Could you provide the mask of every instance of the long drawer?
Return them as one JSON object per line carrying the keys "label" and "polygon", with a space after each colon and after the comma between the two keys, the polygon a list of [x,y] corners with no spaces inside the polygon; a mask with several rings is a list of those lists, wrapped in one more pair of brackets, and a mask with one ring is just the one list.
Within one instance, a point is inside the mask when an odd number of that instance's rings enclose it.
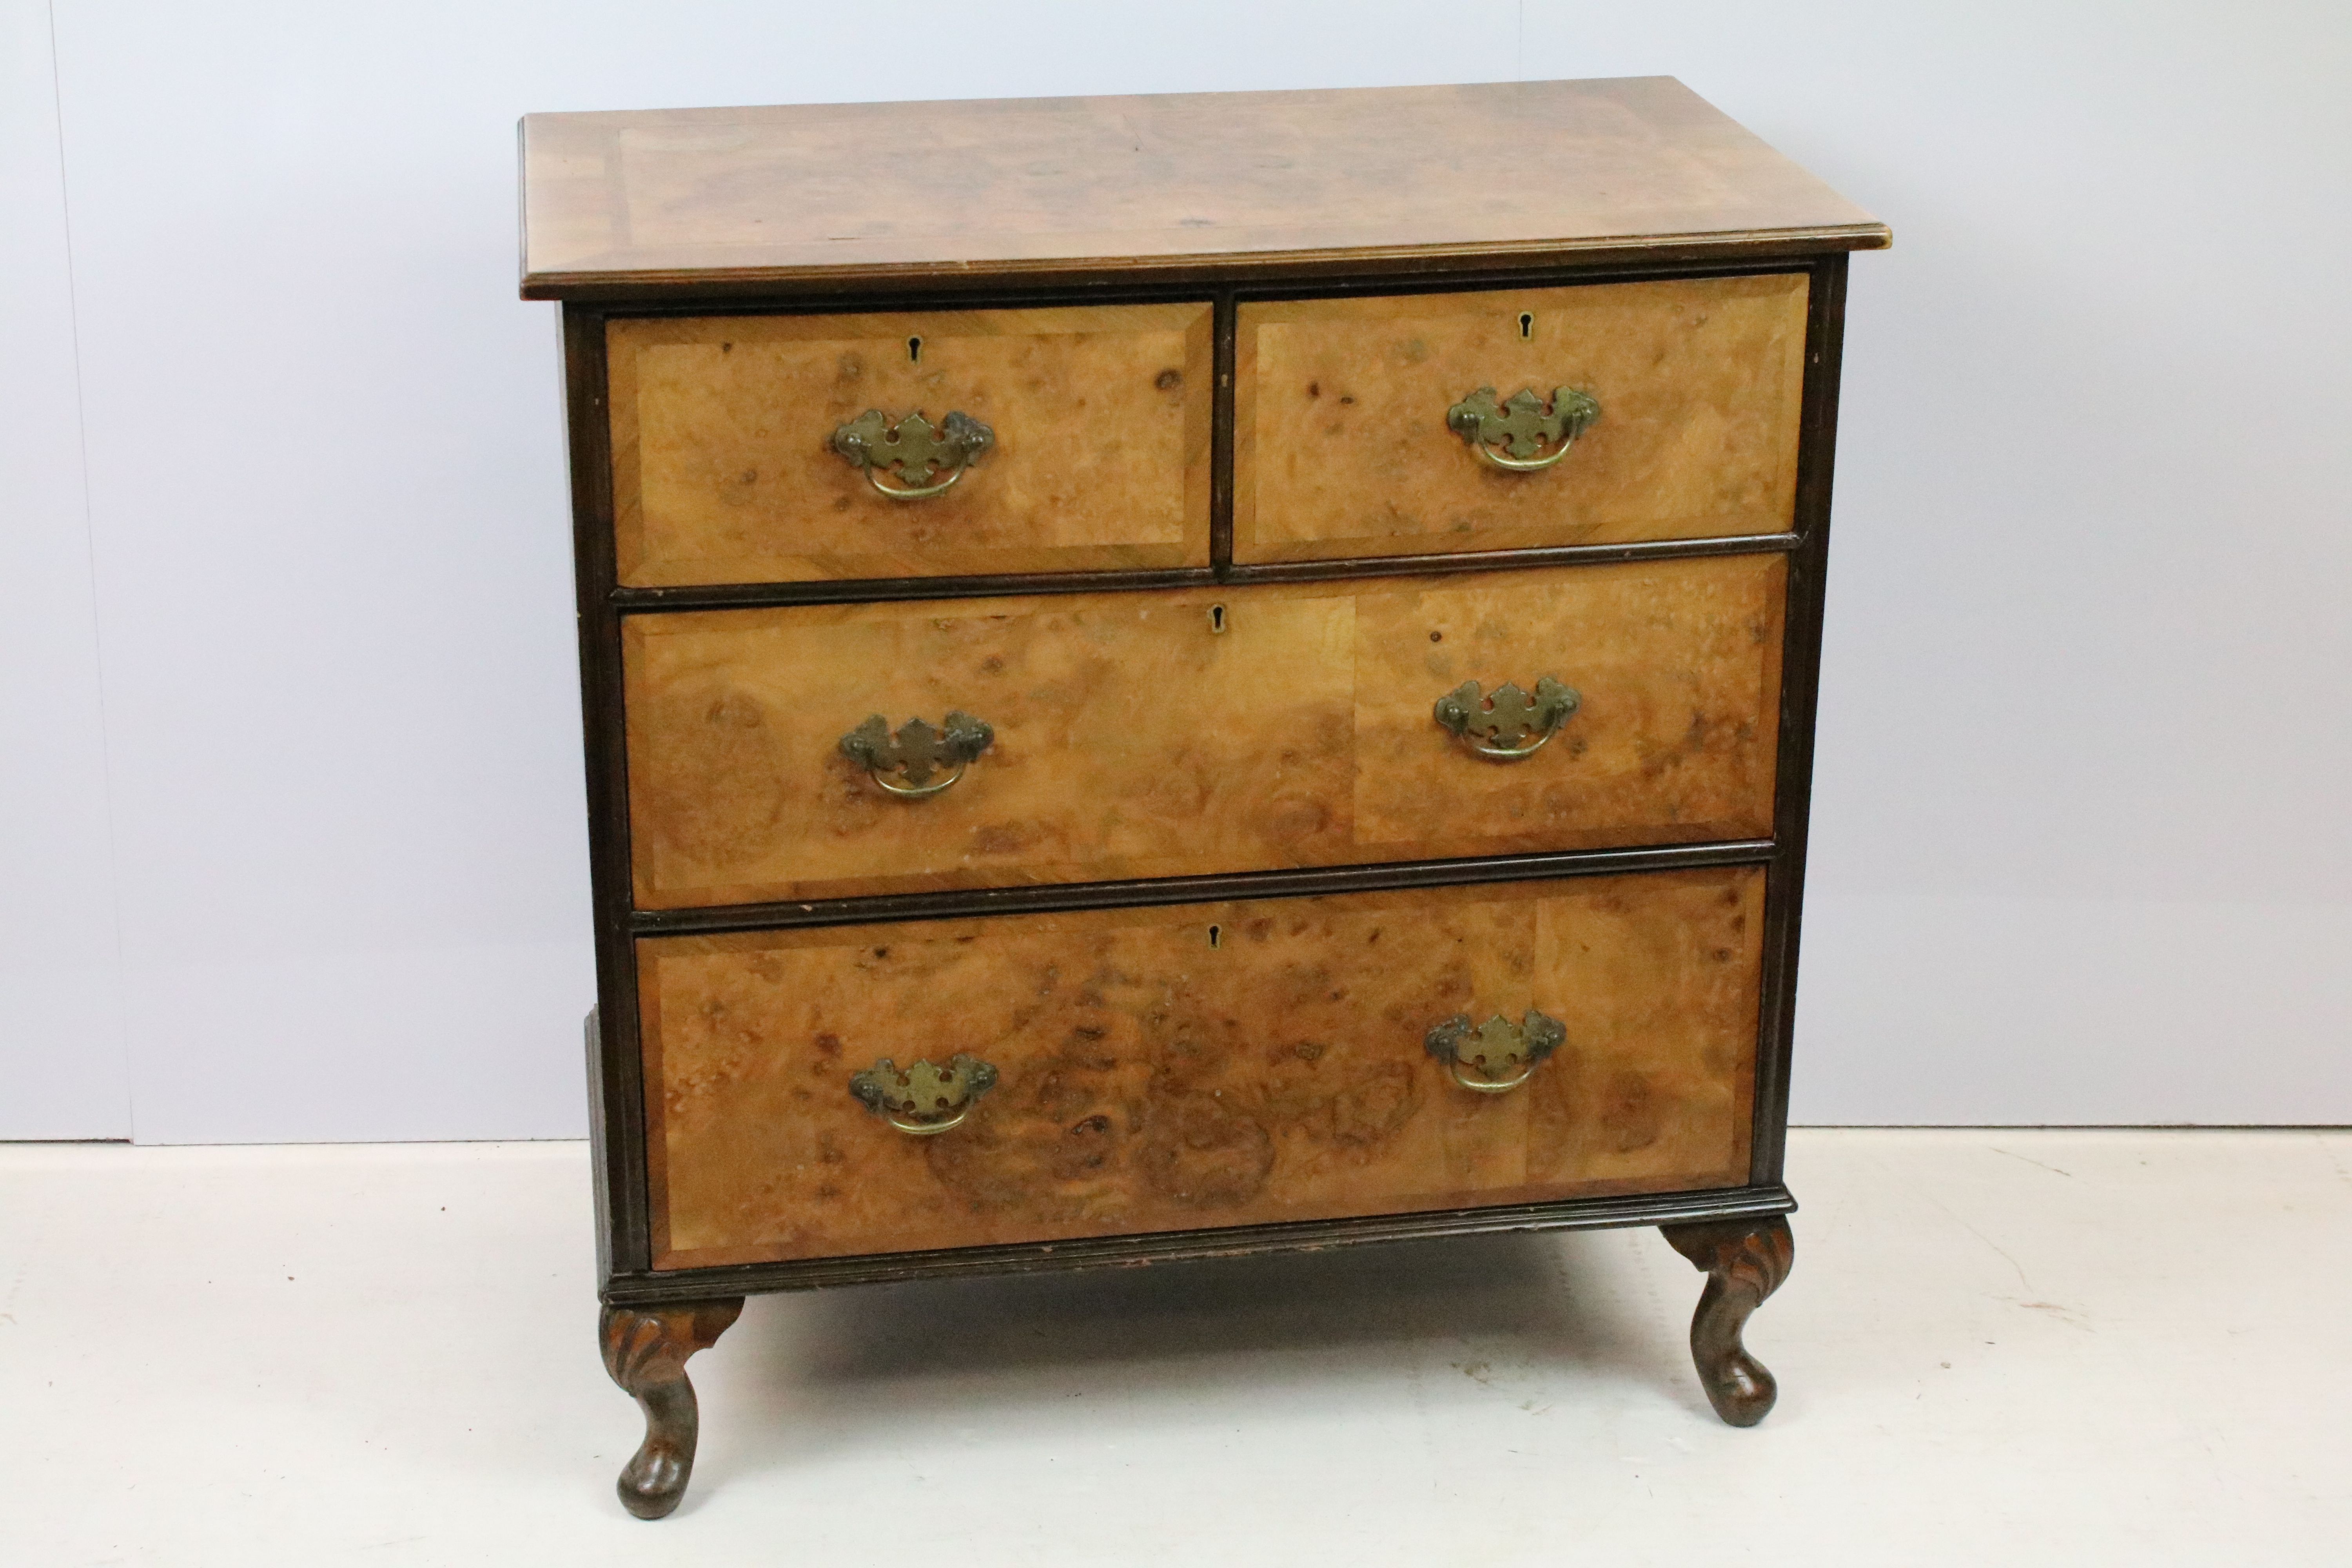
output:
{"label": "long drawer", "polygon": [[[635,616],[624,630],[635,898],[646,909],[1764,837],[1771,829],[1785,568],[1776,554],[1423,579]],[[954,766],[870,769],[843,748],[861,730],[886,754],[938,748],[953,713],[987,727],[988,742],[947,788]],[[1441,698],[1475,705],[1471,726],[1500,722],[1488,703],[1535,710],[1564,689],[1578,700],[1554,730],[1500,736],[1452,731],[1437,718]],[[1476,750],[1541,742],[1531,756],[1493,761]]]}
{"label": "long drawer", "polygon": [[639,942],[638,953],[655,1268],[674,1268],[1734,1185],[1747,1180],[1765,872],[1735,868],[1439,889]]}

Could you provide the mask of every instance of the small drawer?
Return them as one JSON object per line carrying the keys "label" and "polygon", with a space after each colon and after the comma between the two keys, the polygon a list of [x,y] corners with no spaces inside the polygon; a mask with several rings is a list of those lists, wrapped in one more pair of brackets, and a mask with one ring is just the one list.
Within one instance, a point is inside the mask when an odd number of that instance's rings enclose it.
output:
{"label": "small drawer", "polygon": [[1234,549],[1237,562],[1278,562],[1773,533],[1792,528],[1808,292],[1804,275],[1777,275],[1477,292],[1242,304],[1238,312]]}
{"label": "small drawer", "polygon": [[[1417,579],[635,616],[624,626],[635,897],[646,909],[1763,837],[1770,833],[1785,576],[1783,556],[1756,555]],[[1489,701],[1517,707],[1527,722],[1505,734]],[[1538,745],[1515,760],[1478,752]]]}
{"label": "small drawer", "polygon": [[880,314],[622,319],[606,325],[618,581],[639,586],[1175,567],[1208,563],[1213,365],[1211,306],[1195,304]]}
{"label": "small drawer", "polygon": [[1728,1186],[1747,1181],[1765,873],[1742,868],[1472,888],[648,941],[638,946],[654,1267],[665,1269]]}

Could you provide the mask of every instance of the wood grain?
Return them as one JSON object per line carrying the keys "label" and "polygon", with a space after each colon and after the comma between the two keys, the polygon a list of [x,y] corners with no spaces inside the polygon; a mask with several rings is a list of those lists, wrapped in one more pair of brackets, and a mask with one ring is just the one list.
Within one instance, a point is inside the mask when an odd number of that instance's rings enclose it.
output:
{"label": "wood grain", "polygon": [[1454,259],[1558,259],[1671,249],[1685,256],[1756,246],[1872,249],[1888,243],[1887,229],[1668,78],[1360,89],[540,114],[522,121],[525,298],[650,298],[727,290],[958,286],[980,275],[1034,279],[1214,276],[1239,268],[1395,261],[1427,272]]}
{"label": "wood grain", "polygon": [[[1785,563],[1776,554],[1516,573],[1102,595],[633,616],[623,631],[635,899],[646,909],[1763,837],[1770,825]],[[995,742],[950,790],[919,801],[887,797],[837,746],[870,712],[939,724],[955,708],[993,725]],[[1507,765],[1478,761],[1432,719],[1432,704],[1465,679],[1528,686],[1548,674],[1580,689],[1584,704],[1544,752]]]}
{"label": "wood grain", "polygon": [[[1237,321],[1234,559],[1268,562],[1783,532],[1792,526],[1808,300],[1802,273],[1559,288],[1242,304]],[[1536,473],[1506,473],[1483,463],[1445,424],[1446,409],[1483,386],[1502,399],[1528,387],[1542,400],[1567,385],[1597,398],[1602,414],[1556,467]]]}
{"label": "wood grain", "polygon": [[[1356,603],[1354,847],[1368,859],[1769,837],[1777,740],[1786,559],[1777,554],[1525,574],[1466,574],[1358,592]],[[1507,764],[1473,759],[1430,715],[1436,697],[1473,679],[1487,690],[1507,679],[1527,689],[1548,674],[1578,689],[1582,703],[1542,752]]]}
{"label": "wood grain", "polygon": [[[640,942],[641,999],[656,1268],[933,1248],[1737,1184],[1747,1173],[1764,872],[1734,868],[1500,886]],[[848,1094],[847,1076],[881,1057],[942,1059],[959,1050],[993,1063],[1002,1076],[963,1126],[931,1139],[897,1133]],[[1520,1090],[1489,1097],[1459,1089],[1423,1048],[1426,1028],[1456,1012],[1516,1016],[1533,1005],[1566,1023],[1569,1040]]]}
{"label": "wood grain", "polygon": [[[615,320],[608,324],[614,520],[620,583],[638,586],[1203,565],[1208,562],[1213,363],[1211,306],[1202,303],[1035,310]],[[992,426],[997,444],[943,495],[913,502],[885,498],[829,447],[834,430],[872,407],[895,417],[919,410],[935,424],[960,410]]]}

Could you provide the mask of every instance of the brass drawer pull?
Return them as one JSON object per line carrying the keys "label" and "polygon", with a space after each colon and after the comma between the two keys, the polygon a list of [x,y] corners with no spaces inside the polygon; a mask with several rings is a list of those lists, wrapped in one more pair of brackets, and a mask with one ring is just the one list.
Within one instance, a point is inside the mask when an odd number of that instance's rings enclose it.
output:
{"label": "brass drawer pull", "polygon": [[1517,761],[1539,750],[1580,706],[1580,693],[1549,676],[1536,681],[1533,696],[1508,681],[1486,697],[1475,680],[1466,682],[1437,700],[1433,712],[1437,723],[1465,742],[1475,755],[1497,761]]}
{"label": "brass drawer pull", "polygon": [[1465,1089],[1483,1093],[1502,1093],[1523,1085],[1535,1069],[1566,1040],[1565,1025],[1531,1008],[1517,1025],[1498,1015],[1475,1026],[1467,1015],[1456,1015],[1432,1027],[1423,1039],[1428,1054],[1447,1064],[1456,1083]]}
{"label": "brass drawer pull", "polygon": [[841,738],[840,751],[866,769],[877,785],[888,793],[904,797],[919,797],[942,792],[961,777],[967,766],[993,742],[993,730],[989,724],[959,710],[947,713],[943,729],[936,729],[919,718],[911,719],[893,734],[884,715],[870,714],[857,728]]}
{"label": "brass drawer pull", "polygon": [[[956,484],[974,462],[995,444],[992,428],[962,412],[950,412],[936,429],[918,410],[894,420],[874,408],[835,429],[831,440],[832,448],[845,460],[865,472],[875,490],[893,500],[914,500],[939,496]],[[884,476],[894,472],[897,479],[907,483],[886,484]],[[944,468],[947,477],[933,483],[932,473]]]}
{"label": "brass drawer pull", "polygon": [[[1447,410],[1446,423],[1483,461],[1499,469],[1520,474],[1548,468],[1564,458],[1579,436],[1601,416],[1600,405],[1591,395],[1566,386],[1554,389],[1549,411],[1529,386],[1498,405],[1492,386],[1482,387]],[[1558,444],[1548,455],[1538,456],[1546,442]],[[1495,450],[1497,444],[1507,446],[1507,457]]]}
{"label": "brass drawer pull", "polygon": [[999,1079],[996,1067],[967,1054],[957,1052],[944,1068],[921,1058],[901,1072],[890,1058],[880,1058],[872,1068],[854,1073],[849,1079],[849,1093],[899,1131],[917,1136],[937,1135],[961,1124],[980,1098]]}

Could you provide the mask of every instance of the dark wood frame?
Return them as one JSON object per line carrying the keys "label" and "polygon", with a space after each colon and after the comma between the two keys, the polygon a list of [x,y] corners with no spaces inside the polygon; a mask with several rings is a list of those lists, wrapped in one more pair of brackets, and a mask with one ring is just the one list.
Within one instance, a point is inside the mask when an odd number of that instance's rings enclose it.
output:
{"label": "dark wood frame", "polygon": [[[852,1283],[1160,1261],[1486,1232],[1774,1220],[1796,1208],[1781,1181],[1849,243],[1825,236],[1584,251],[1576,263],[1496,268],[1492,256],[1361,261],[1343,268],[1269,262],[1238,284],[1231,268],[1126,271],[1115,288],[983,279],[959,287],[928,276],[900,290],[812,285],[789,298],[746,288],[692,290],[674,280],[562,289],[598,1005],[589,1020],[591,1122],[597,1202],[599,1295],[606,1303],[652,1305]],[[634,941],[643,935],[1320,894],[1722,864],[1759,864],[1769,868],[1748,1184],[1732,1188],[991,1247],[663,1271],[652,1270]],[[632,909],[620,630],[625,616],[719,607],[980,596],[1505,570],[1528,566],[1776,552],[1789,555],[1774,834],[1769,840],[650,911]],[[1214,304],[1217,418],[1212,477],[1212,563],[1207,568],[623,589],[616,584],[604,325],[613,316],[954,309],[1206,299]],[[1232,407],[1236,303],[1244,300],[1441,291],[1799,271],[1811,274],[1799,466],[1792,531],[1734,538],[1242,565],[1232,563]]]}

